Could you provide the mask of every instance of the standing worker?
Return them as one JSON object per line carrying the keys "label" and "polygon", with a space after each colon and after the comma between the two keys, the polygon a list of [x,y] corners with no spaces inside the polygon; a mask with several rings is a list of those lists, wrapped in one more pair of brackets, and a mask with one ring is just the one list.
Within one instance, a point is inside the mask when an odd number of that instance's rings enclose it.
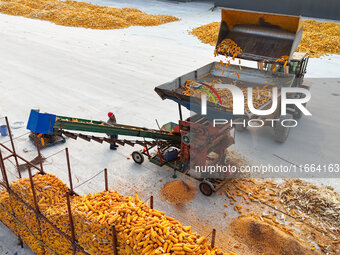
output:
{"label": "standing worker", "polygon": [[[116,120],[115,115],[111,112],[109,112],[108,115],[109,118],[107,122],[109,124],[116,124]],[[118,144],[117,146],[115,142],[111,144],[110,145],[110,150],[117,150]],[[107,134],[109,135],[111,140],[115,141],[118,137],[118,135],[114,134]]]}

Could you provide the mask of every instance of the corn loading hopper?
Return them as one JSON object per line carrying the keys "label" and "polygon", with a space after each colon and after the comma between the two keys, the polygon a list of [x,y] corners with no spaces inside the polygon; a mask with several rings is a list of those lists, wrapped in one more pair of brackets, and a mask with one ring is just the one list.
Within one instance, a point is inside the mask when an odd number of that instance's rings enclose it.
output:
{"label": "corn loading hopper", "polygon": [[239,47],[243,50],[242,54],[237,57],[240,58],[249,60],[275,62],[275,60],[283,56],[289,56],[290,59],[297,48],[302,36],[302,24],[299,16],[294,16],[256,12],[231,9],[222,9],[221,18],[222,18],[216,47],[225,39],[231,39],[236,42]]}

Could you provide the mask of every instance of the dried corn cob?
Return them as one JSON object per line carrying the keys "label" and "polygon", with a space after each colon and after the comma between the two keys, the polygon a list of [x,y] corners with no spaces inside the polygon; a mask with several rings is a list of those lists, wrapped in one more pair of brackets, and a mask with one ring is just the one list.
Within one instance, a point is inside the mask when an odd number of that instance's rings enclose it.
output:
{"label": "dried corn cob", "polygon": [[[142,254],[224,254],[221,250],[208,246],[206,238],[193,232],[190,226],[184,226],[176,220],[159,211],[150,208],[137,196],[122,196],[118,192],[110,190],[95,194],[90,194],[78,197],[71,197],[71,207],[76,235],[79,245],[91,254],[113,254],[112,233],[112,225],[117,229],[118,251],[122,255]],[[33,176],[40,211],[56,226],[69,236],[71,235],[65,195],[68,190],[66,186],[53,175],[37,175]],[[39,229],[34,212],[27,209],[23,204],[4,191],[0,195],[0,205],[4,207],[9,211],[11,206],[15,209],[18,218],[41,240],[50,248],[60,254],[72,254],[72,247],[69,241],[58,233],[46,222],[40,222],[42,235],[39,235]],[[44,248],[28,231],[15,224],[8,213],[0,208],[0,219],[13,230],[16,234],[20,234],[23,239],[36,254],[52,254],[49,250]],[[11,188],[25,201],[33,207],[33,199],[29,179],[21,179],[12,183]],[[76,254],[82,254],[79,250]]]}

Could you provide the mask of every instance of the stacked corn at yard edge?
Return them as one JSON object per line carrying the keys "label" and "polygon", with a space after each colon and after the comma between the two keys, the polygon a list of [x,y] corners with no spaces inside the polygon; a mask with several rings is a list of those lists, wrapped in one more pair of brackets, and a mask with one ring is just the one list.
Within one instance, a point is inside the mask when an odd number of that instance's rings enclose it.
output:
{"label": "stacked corn at yard edge", "polygon": [[[37,240],[33,236],[33,235],[37,238],[41,238],[40,234],[37,227],[38,225],[34,212],[26,208],[23,204],[16,200],[13,200],[13,197],[8,194],[9,193],[3,191],[1,194],[0,203],[1,207],[0,208],[0,220],[12,230],[16,235],[20,236],[25,243],[30,246],[31,250],[38,254],[42,254],[43,250],[44,250]],[[23,224],[28,224],[30,227],[31,233],[21,225],[19,225],[17,221],[15,221],[9,213],[13,213],[11,206],[14,208],[14,212]],[[3,207],[6,208],[7,211],[4,210]]]}
{"label": "stacked corn at yard edge", "polygon": [[[62,252],[70,250],[70,242],[66,246],[67,239],[63,237],[52,228],[50,224],[41,219],[38,223],[35,212],[29,208],[22,202],[18,200],[15,196],[8,194],[5,190],[0,193],[0,220],[4,222],[15,234],[19,235],[28,246],[37,254],[51,254],[48,249],[49,248],[53,250],[58,249]],[[41,213],[47,216],[46,212],[53,208],[64,207],[66,202],[65,195],[68,189],[59,179],[52,175],[35,175],[33,178],[37,200]],[[26,203],[35,208],[30,181],[28,178],[15,181],[11,185],[12,190]],[[41,240],[46,246],[42,245],[37,239]],[[15,216],[17,220],[15,220],[9,213]],[[68,221],[65,221],[67,224],[69,229]],[[63,246],[59,246],[62,242]]]}
{"label": "stacked corn at yard edge", "polygon": [[[191,231],[191,226],[184,226],[173,218],[167,216],[163,213],[150,208],[139,200],[138,196],[132,197],[123,196],[115,191],[105,191],[94,195],[90,194],[78,197],[72,197],[71,205],[76,237],[80,246],[91,254],[113,254],[112,229],[114,225],[117,231],[118,247],[118,254],[223,254],[221,250],[211,248],[207,243],[207,239]],[[0,219],[15,233],[20,235],[24,242],[28,244],[36,254],[54,254],[41,244],[31,235],[42,240],[50,249],[55,251],[59,254],[72,254],[72,247],[69,241],[57,232],[46,222],[40,220],[40,228],[33,212],[28,209],[11,195],[4,191],[0,194]],[[67,188],[59,179],[52,175],[37,175],[33,177],[40,211],[52,222],[69,236],[71,236],[65,196]],[[33,198],[29,179],[21,179],[11,184],[12,189],[26,202],[34,207]],[[10,212],[15,211],[16,217],[31,230],[29,232],[22,225],[18,225],[3,208]],[[83,254],[79,250],[76,254]]]}
{"label": "stacked corn at yard edge", "polygon": [[120,254],[202,254],[224,254],[218,249],[213,249],[206,244],[206,238],[202,237],[195,233],[191,232],[191,226],[184,226],[174,219],[165,215],[164,213],[151,209],[139,200],[138,196],[132,197],[123,196],[115,191],[107,191],[92,195],[88,195],[77,198],[73,200],[73,204],[76,214],[83,214],[85,222],[79,224],[85,226],[88,236],[84,235],[79,239],[79,243],[85,248],[89,250],[91,254],[112,254],[112,245],[111,226],[115,225],[118,233],[119,251]]}

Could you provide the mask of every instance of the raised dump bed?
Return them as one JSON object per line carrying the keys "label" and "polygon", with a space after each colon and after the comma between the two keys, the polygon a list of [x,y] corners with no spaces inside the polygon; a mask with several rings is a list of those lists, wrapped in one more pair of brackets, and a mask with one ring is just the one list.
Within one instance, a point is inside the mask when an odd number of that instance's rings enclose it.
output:
{"label": "raised dump bed", "polygon": [[[189,95],[185,94],[185,85],[187,81],[191,81],[194,85],[189,88],[196,89],[203,86],[208,91],[210,91],[215,100],[214,101],[208,93],[207,96],[208,100],[207,105],[207,118],[215,117],[227,119],[234,119],[244,116],[234,115],[232,113],[232,107],[226,105],[229,99],[225,97],[225,93],[218,88],[221,84],[235,85],[240,88],[246,88],[251,87],[255,89],[278,87],[291,87],[293,84],[295,76],[292,74],[277,72],[273,72],[235,65],[231,65],[227,67],[223,66],[218,62],[213,62],[198,69],[181,76],[171,81],[156,87],[155,90],[162,99],[170,99],[192,111],[199,114],[201,113],[201,100],[200,96]],[[220,104],[218,97],[209,87],[213,81],[218,81],[218,83],[212,86],[220,97],[223,104]],[[270,100],[257,109],[264,109],[271,105],[272,100]],[[245,109],[245,115],[249,118],[253,117],[251,113]]]}
{"label": "raised dump bed", "polygon": [[[222,8],[221,13],[222,18],[217,42],[216,47],[224,40],[227,39],[233,40],[242,50],[242,54],[237,57],[240,58],[258,61],[274,62],[279,58],[286,56],[290,59],[298,46],[302,36],[302,25],[301,18],[297,16],[259,12]],[[226,53],[218,52],[223,55]]]}

